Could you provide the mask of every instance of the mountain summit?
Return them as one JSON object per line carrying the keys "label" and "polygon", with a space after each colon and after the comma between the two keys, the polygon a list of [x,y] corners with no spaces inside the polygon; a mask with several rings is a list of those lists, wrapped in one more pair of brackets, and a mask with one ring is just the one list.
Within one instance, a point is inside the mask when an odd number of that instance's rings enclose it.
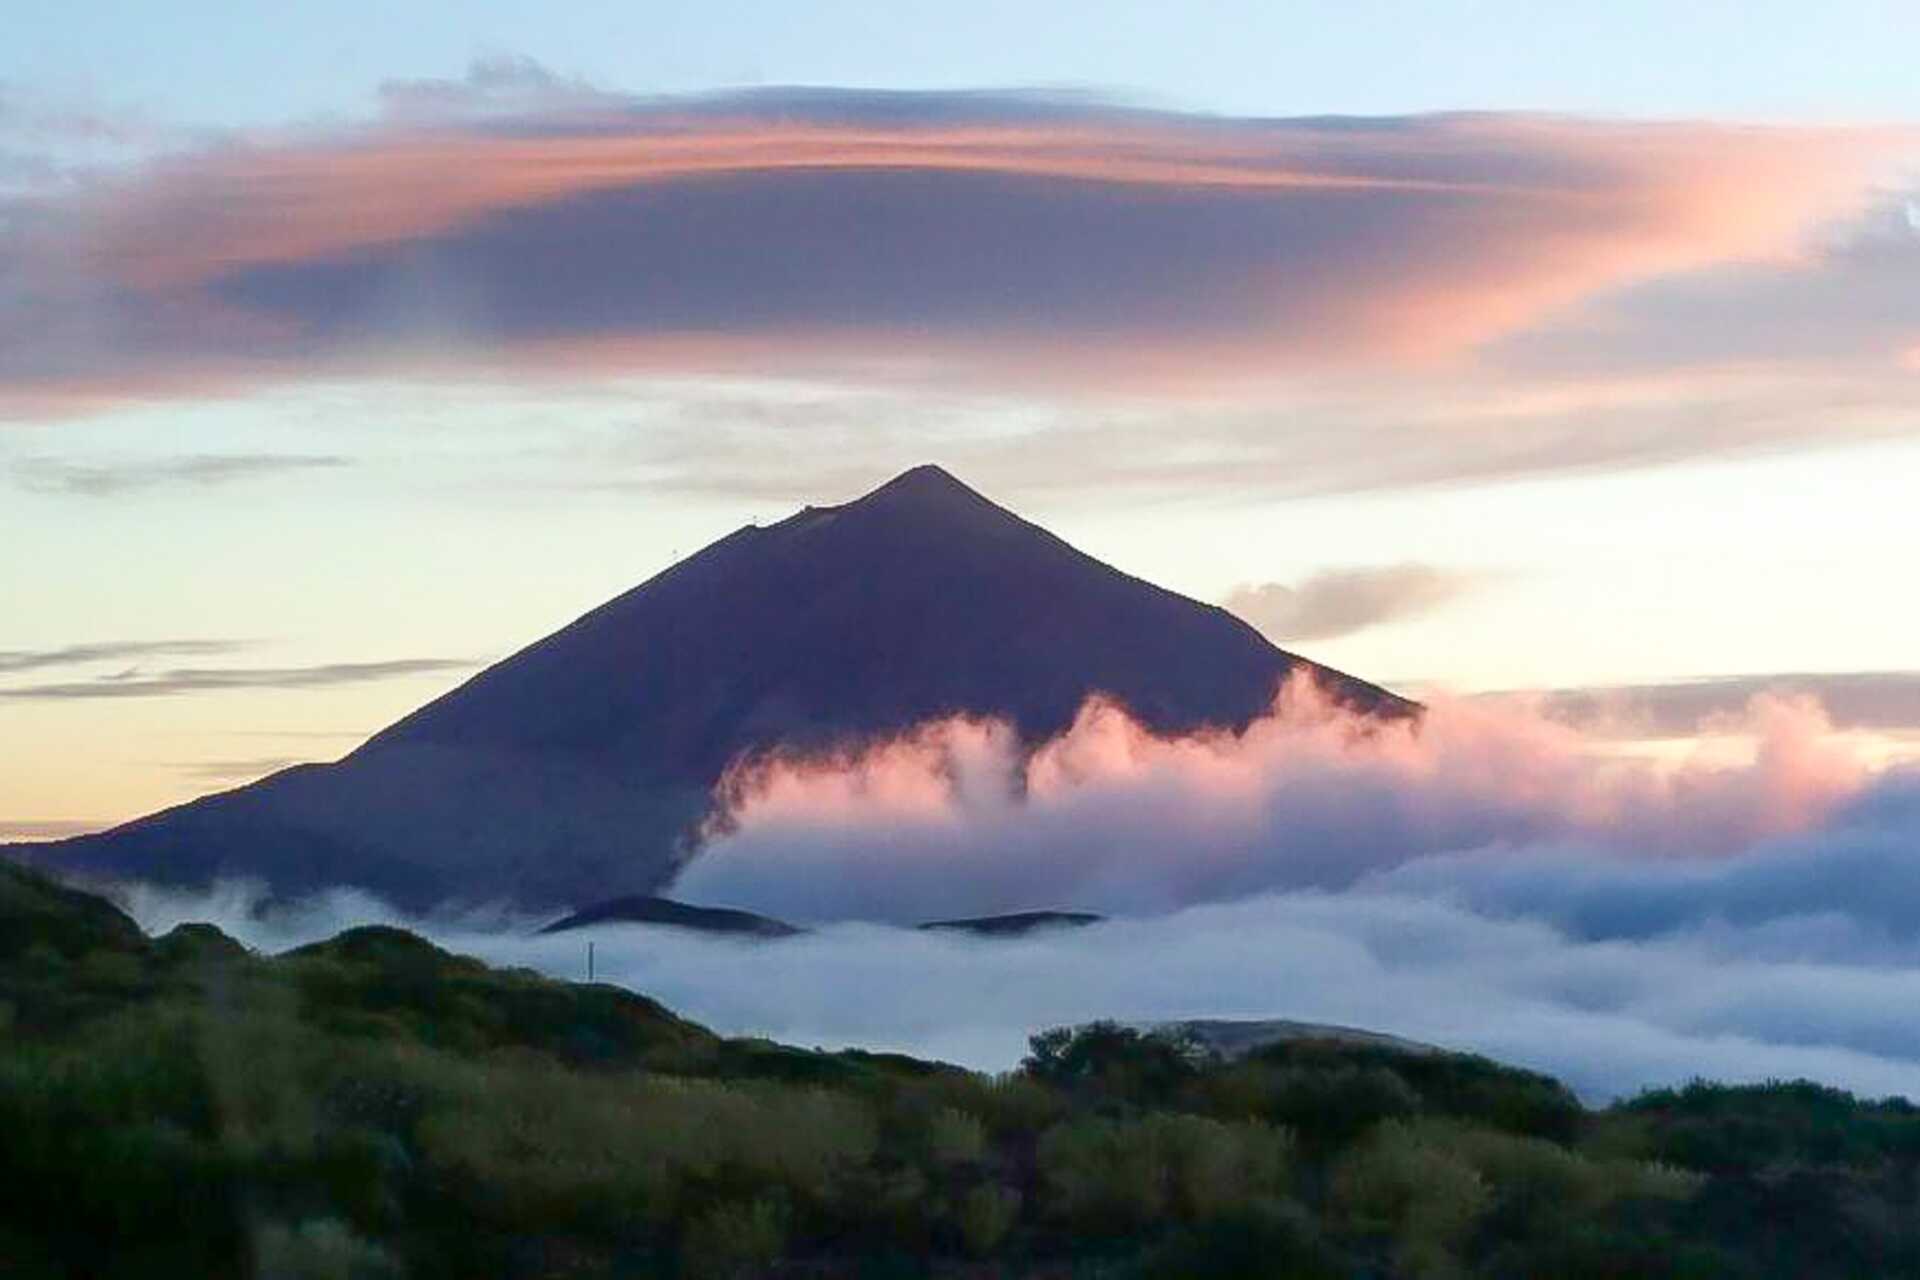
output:
{"label": "mountain summit", "polygon": [[991,502],[936,466],[919,466],[846,505],[806,508],[773,526],[741,528],[400,720],[336,764],[304,766],[97,834],[29,848],[46,865],[190,884],[227,876],[262,880],[284,894],[352,883],[414,908],[451,900],[504,900],[530,907],[572,905],[656,889],[670,877],[727,766],[742,755],[775,747],[817,748],[875,739],[954,712],[1003,718],[1034,744],[1065,730],[1089,695],[1111,696],[1157,732],[1243,726],[1267,708],[1280,681],[1298,669],[1312,672],[1332,696],[1363,713],[1399,717],[1415,707],[1383,690],[1278,650],[1238,618],[1116,571]]}

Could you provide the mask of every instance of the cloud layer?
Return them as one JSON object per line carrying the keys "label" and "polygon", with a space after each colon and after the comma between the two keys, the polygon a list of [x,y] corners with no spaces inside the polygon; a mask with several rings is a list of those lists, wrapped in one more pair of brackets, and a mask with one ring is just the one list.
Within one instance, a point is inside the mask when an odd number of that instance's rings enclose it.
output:
{"label": "cloud layer", "polygon": [[[736,778],[735,831],[715,838],[675,886],[683,898],[834,922],[796,939],[759,943],[629,925],[542,937],[535,921],[486,910],[410,919],[350,889],[268,909],[241,885],[193,896],[134,886],[128,902],[148,928],[212,918],[254,945],[280,949],[371,919],[405,923],[456,949],[577,979],[591,940],[600,977],[646,992],[726,1032],[909,1051],[996,1070],[1014,1064],[1033,1030],[1096,1018],[1283,1017],[1366,1026],[1550,1070],[1595,1100],[1703,1075],[1732,1081],[1806,1076],[1869,1093],[1920,1096],[1920,1036],[1909,1017],[1920,983],[1920,773],[1870,773],[1829,736],[1816,705],[1763,697],[1749,708],[1750,753],[1658,767],[1624,758],[1522,708],[1441,703],[1418,730],[1357,724],[1298,687],[1246,735],[1160,742],[1097,705],[1064,738],[1023,760],[994,726],[954,721],[850,758],[765,763]],[[1095,907],[1122,913],[1097,926],[995,941],[876,924],[1040,904]]]}
{"label": "cloud layer", "polygon": [[199,454],[180,457],[108,463],[79,463],[40,457],[22,459],[13,465],[17,482],[30,491],[110,498],[130,492],[175,485],[205,487],[242,479],[348,466],[350,460],[336,455]]}
{"label": "cloud layer", "polygon": [[1873,1095],[1920,1095],[1920,1048],[1908,1013],[1920,989],[1914,948],[1891,948],[1830,919],[1802,927],[1700,925],[1639,943],[1581,940],[1539,920],[1481,913],[1439,897],[1367,890],[1283,893],[1001,942],[866,924],[839,924],[789,941],[755,943],[641,926],[605,926],[566,935],[536,936],[529,922],[484,915],[420,921],[348,891],[267,912],[242,888],[205,898],[136,889],[129,901],[138,919],[156,932],[183,920],[213,920],[254,946],[276,950],[322,937],[350,924],[384,920],[417,929],[462,952],[579,981],[591,941],[599,978],[649,994],[725,1033],[767,1035],[805,1045],[901,1050],[997,1071],[1016,1064],[1032,1031],[1099,1018],[1285,1017],[1371,1027],[1554,1072],[1593,1101],[1701,1076],[1727,1080],[1810,1077]]}

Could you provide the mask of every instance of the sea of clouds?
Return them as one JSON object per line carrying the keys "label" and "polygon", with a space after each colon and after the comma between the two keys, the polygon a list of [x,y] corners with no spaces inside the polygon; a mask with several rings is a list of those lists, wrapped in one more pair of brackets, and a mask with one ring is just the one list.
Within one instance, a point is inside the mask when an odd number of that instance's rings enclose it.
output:
{"label": "sea of clouds", "polygon": [[[1731,1081],[1806,1076],[1869,1094],[1920,1094],[1920,771],[1871,767],[1810,701],[1764,697],[1681,755],[1631,755],[1516,705],[1437,701],[1418,724],[1359,721],[1300,685],[1244,733],[1156,739],[1111,705],[1091,704],[1068,734],[1030,753],[1000,724],[955,719],[837,758],[760,760],[734,771],[704,848],[668,891],[683,900],[752,909],[817,927],[791,940],[751,941],[624,924],[538,936],[539,921],[481,909],[414,919],[347,888],[269,910],[243,885],[199,895],[133,887],[125,900],[148,929],[209,918],[255,947],[277,950],[371,920],[405,924],[456,950],[577,979],[593,942],[597,976],[642,991],[719,1030],[811,1044],[896,1049],[996,1070],[1015,1064],[1033,1030],[1087,1019],[1290,1018],[1370,1027],[1547,1070],[1596,1100],[1700,1076]],[[1039,907],[1104,911],[1104,924],[998,940],[912,930],[915,920]]]}

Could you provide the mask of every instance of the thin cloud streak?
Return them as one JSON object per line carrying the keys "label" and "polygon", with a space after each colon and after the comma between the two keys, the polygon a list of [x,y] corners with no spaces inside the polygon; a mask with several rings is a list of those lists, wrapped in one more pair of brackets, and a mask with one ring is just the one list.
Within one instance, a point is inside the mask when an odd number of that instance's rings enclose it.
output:
{"label": "thin cloud streak", "polygon": [[121,662],[156,657],[207,656],[234,652],[246,648],[253,642],[229,639],[168,639],[151,641],[96,642],[33,650],[0,650],[0,676],[49,668],[107,662]]}
{"label": "thin cloud streak", "polygon": [[1541,384],[1517,383],[1484,370],[1431,371],[1367,380],[1330,376],[1303,378],[1262,404],[1157,402],[1104,405],[947,388],[875,389],[849,377],[833,382],[771,380],[766,369],[734,386],[624,384],[636,411],[623,433],[593,437],[548,461],[562,486],[707,493],[802,504],[824,493],[857,493],[932,455],[946,459],[994,493],[1077,497],[1261,499],[1473,485],[1544,475],[1657,467],[1671,463],[1908,438],[1914,434],[1912,375],[1791,369],[1606,377],[1594,372]]}
{"label": "thin cloud streak", "polygon": [[51,682],[0,688],[0,701],[52,701],[164,697],[195,693],[239,690],[331,688],[404,677],[471,670],[479,663],[469,660],[427,658],[275,668],[182,668],[152,673],[134,671],[82,681]]}
{"label": "thin cloud streak", "polygon": [[1612,736],[1685,737],[1739,715],[1754,697],[1767,692],[1811,696],[1823,706],[1837,729],[1920,731],[1920,671],[1781,673],[1708,677],[1654,684],[1487,694],[1488,699],[1530,698],[1544,715],[1585,732]]}
{"label": "thin cloud streak", "polygon": [[207,454],[173,458],[86,463],[40,457],[19,460],[13,468],[17,482],[28,491],[100,498],[173,485],[206,487],[259,477],[340,468],[352,465],[347,457],[330,455]]}
{"label": "thin cloud streak", "polygon": [[46,820],[0,819],[0,841],[20,841],[35,842],[60,839],[104,830],[114,824],[106,820]]}
{"label": "thin cloud streak", "polygon": [[277,756],[245,759],[180,762],[170,766],[182,773],[199,780],[218,783],[242,783],[254,780],[298,764],[311,762],[308,758],[293,756]]}
{"label": "thin cloud streak", "polygon": [[1233,589],[1221,604],[1280,644],[1330,639],[1427,614],[1483,585],[1486,575],[1411,563],[1398,565],[1333,568],[1317,572],[1296,585],[1273,583],[1244,584]]}

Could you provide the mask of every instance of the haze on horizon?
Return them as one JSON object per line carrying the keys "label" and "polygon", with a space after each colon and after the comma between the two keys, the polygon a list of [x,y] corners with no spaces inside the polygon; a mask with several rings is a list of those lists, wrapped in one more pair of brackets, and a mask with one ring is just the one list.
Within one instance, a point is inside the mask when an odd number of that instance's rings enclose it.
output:
{"label": "haze on horizon", "polygon": [[1672,752],[1770,686],[1811,691],[1872,759],[1906,759],[1920,743],[1920,602],[1903,588],[1920,484],[1920,89],[1891,51],[1914,46],[1920,17],[1896,4],[1700,6],[1685,16],[1637,3],[1573,15],[1502,2],[1453,6],[1058,6],[1042,19],[981,4],[876,18],[853,5],[704,16],[695,6],[412,7],[404,21],[343,5],[273,16],[206,2],[154,17],[100,3],[27,14],[0,55],[0,840],[110,823],[303,760],[328,759],[472,673],[743,523],[848,498],[911,464],[933,460],[1107,562],[1200,599],[1226,602],[1290,650],[1399,688],[1549,689],[1623,750]]}

